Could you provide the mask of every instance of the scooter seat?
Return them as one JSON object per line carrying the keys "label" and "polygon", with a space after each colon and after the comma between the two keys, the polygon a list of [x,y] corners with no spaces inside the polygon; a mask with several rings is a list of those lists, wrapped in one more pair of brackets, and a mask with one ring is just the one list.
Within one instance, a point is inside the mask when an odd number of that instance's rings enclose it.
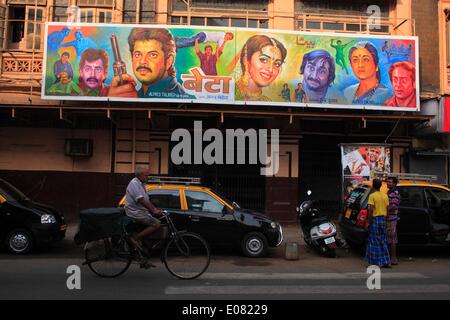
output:
{"label": "scooter seat", "polygon": [[312,220],[312,225],[319,225],[325,223],[330,222],[328,218],[326,217],[317,217]]}

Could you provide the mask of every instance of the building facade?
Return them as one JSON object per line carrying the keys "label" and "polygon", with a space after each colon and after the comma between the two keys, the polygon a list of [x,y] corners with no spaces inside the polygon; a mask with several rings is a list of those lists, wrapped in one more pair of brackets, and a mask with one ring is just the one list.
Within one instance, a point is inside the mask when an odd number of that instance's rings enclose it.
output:
{"label": "building facade", "polygon": [[[294,221],[296,204],[307,189],[312,189],[324,210],[333,215],[337,215],[341,202],[341,157],[338,145],[344,143],[390,143],[393,147],[393,171],[435,174],[446,184],[448,179],[448,137],[445,133],[445,104],[450,94],[450,0],[414,0],[391,1],[373,0],[343,1],[293,0],[234,1],[203,0],[0,0],[0,175],[40,201],[53,204],[74,218],[80,209],[98,206],[114,206],[123,194],[136,165],[149,165],[152,174],[158,175],[202,177],[203,182],[246,207],[260,210],[281,221]],[[420,49],[421,111],[416,113],[325,109],[312,111],[301,108],[284,107],[268,109],[258,105],[241,108],[225,105],[210,106],[169,103],[136,103],[61,101],[41,100],[41,94],[45,22],[64,22],[70,19],[70,6],[79,6],[78,19],[84,23],[149,24],[252,28],[295,31],[400,36],[419,36]],[[193,129],[193,120],[202,120],[204,128],[280,129],[280,172],[272,177],[261,177],[259,165],[208,166],[204,165],[173,165],[169,157],[173,144],[170,140],[171,133],[178,128]],[[88,156],[76,156],[67,149],[80,147],[91,150]],[[368,23],[374,12],[378,14],[378,29],[371,29]]]}

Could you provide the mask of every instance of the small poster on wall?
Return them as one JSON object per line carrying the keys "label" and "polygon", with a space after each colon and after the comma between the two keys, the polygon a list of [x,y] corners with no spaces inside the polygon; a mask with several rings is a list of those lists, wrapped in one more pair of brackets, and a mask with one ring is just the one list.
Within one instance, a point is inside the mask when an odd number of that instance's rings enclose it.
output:
{"label": "small poster on wall", "polygon": [[343,188],[343,198],[345,202],[348,197],[354,188],[360,183],[389,175],[391,172],[391,146],[384,144],[341,144]]}

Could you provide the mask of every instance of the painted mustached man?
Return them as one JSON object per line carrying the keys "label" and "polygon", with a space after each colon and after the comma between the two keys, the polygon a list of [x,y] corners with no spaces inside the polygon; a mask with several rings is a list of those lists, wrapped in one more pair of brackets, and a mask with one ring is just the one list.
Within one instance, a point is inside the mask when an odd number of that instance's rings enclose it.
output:
{"label": "painted mustached man", "polygon": [[176,55],[176,48],[174,39],[172,35],[167,29],[157,28],[133,28],[128,38],[129,47],[132,58],[132,66],[134,75],[141,84],[139,90],[133,77],[127,74],[117,76],[112,79],[109,92],[109,96],[113,97],[140,98],[172,98],[191,99],[192,97],[186,93],[176,78],[176,71],[174,66]]}

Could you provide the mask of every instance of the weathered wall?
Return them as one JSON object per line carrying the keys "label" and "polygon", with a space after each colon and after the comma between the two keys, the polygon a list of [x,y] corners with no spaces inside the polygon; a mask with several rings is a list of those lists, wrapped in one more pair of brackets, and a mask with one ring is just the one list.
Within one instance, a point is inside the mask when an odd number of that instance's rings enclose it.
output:
{"label": "weathered wall", "polygon": [[416,33],[419,38],[420,50],[420,73],[421,87],[422,91],[430,91],[438,93],[440,86],[440,74],[439,70],[440,66],[439,47],[439,31],[438,8],[438,1],[434,0],[429,0],[425,1],[421,0],[412,0],[412,13],[413,17],[416,21]]}
{"label": "weathered wall", "polygon": [[[0,170],[20,170],[42,171],[93,172],[111,172],[111,133],[107,130],[93,130],[45,128],[7,127],[2,127],[0,130]],[[69,138],[94,139],[93,156],[89,158],[74,158],[65,155],[65,140]]]}

